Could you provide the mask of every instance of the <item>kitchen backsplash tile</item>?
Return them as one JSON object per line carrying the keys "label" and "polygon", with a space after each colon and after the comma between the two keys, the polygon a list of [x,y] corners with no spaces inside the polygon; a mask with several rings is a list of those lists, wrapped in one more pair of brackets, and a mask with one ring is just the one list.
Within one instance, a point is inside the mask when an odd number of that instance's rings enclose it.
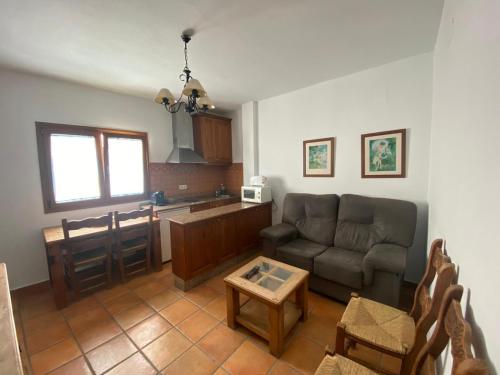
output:
{"label": "kitchen backsplash tile", "polygon": [[[229,166],[218,166],[202,164],[178,164],[156,163],[150,163],[150,175],[151,191],[164,191],[167,197],[177,196],[188,196],[215,195],[215,191],[221,184],[225,185],[230,194],[240,194],[240,188],[243,182],[243,167],[242,163],[234,163]],[[179,185],[188,185],[188,190],[179,190]]]}

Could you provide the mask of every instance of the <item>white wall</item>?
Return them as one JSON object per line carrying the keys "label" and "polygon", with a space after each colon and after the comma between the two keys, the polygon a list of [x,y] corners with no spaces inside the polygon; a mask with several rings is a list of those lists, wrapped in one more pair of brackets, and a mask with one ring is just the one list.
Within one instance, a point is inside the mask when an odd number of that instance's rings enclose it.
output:
{"label": "white wall", "polygon": [[[410,200],[418,204],[418,218],[416,238],[409,254],[407,280],[418,281],[423,271],[427,236],[427,213],[428,157],[431,115],[432,81],[432,54],[424,54],[316,85],[258,102],[259,173],[270,178],[274,198],[280,207],[273,217],[275,222],[281,220],[281,204],[286,192],[336,193],[340,194],[351,193]],[[361,179],[361,134],[406,127],[408,135],[407,177],[402,179]],[[302,156],[303,140],[336,136],[335,178],[302,177]]]}
{"label": "white wall", "polygon": [[126,210],[137,208],[137,203],[50,214],[44,214],[40,181],[35,130],[35,121],[40,121],[135,130],[148,132],[150,148],[150,162],[164,162],[172,148],[171,129],[171,116],[160,106],[147,100],[103,91],[52,79],[0,70],[0,174],[1,178],[0,201],[0,262],[7,263],[10,284],[13,289],[48,279],[48,274],[44,248],[41,233],[43,227],[59,225],[63,216],[71,219],[103,214],[111,209]]}
{"label": "white wall", "polygon": [[[459,282],[467,289],[462,301],[465,306],[469,296],[468,319],[474,323],[476,347],[481,354],[486,355],[480,344],[483,334],[491,360],[496,366],[500,366],[500,302],[497,288],[500,259],[500,159],[499,154],[500,130],[500,24],[497,19],[500,14],[500,3],[496,0],[465,1],[461,0],[446,0],[434,55],[434,89],[431,143],[429,202],[430,207],[429,238],[446,237],[448,253],[459,268]],[[449,355],[444,373],[450,373]]]}
{"label": "white wall", "polygon": [[250,177],[254,176],[259,174],[258,134],[258,102],[252,101],[243,104],[241,108],[242,118],[242,133],[244,141],[242,148],[243,168],[243,177],[245,186],[250,184]]}

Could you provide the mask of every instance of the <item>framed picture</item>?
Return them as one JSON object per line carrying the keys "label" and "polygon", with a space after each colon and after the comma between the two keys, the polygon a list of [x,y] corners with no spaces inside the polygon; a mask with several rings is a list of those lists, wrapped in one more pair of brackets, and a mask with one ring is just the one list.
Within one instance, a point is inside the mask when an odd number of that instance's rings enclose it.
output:
{"label": "framed picture", "polygon": [[405,166],[406,162],[406,129],[395,130],[366,134],[361,135],[361,158],[362,178],[398,178],[405,177],[406,170]]}
{"label": "framed picture", "polygon": [[334,157],[335,137],[330,138],[326,138],[303,141],[303,177],[334,177]]}

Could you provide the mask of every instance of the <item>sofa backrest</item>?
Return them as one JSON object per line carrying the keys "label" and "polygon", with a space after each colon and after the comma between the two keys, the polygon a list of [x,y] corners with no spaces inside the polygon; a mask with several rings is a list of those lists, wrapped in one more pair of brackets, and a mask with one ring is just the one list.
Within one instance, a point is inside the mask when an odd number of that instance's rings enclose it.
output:
{"label": "sofa backrest", "polygon": [[335,234],[337,221],[339,198],[336,194],[319,195],[299,193],[288,193],[285,198],[283,208],[283,222],[296,226],[300,237],[328,246],[332,246]]}
{"label": "sofa backrest", "polygon": [[387,243],[396,244],[408,248],[412,244],[415,232],[417,208],[415,204],[407,201],[382,198],[375,198],[349,194],[345,194],[340,198],[338,221],[334,241],[335,247],[365,252],[378,243]]}

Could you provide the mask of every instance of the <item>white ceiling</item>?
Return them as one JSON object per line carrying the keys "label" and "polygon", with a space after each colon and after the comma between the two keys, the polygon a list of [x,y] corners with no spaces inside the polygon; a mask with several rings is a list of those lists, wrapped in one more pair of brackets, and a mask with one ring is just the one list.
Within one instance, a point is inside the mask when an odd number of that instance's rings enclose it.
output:
{"label": "white ceiling", "polygon": [[196,33],[189,46],[190,67],[220,109],[231,109],[244,102],[266,98],[392,61],[433,50],[442,8],[442,0],[170,0],[0,0],[0,64],[7,67],[74,81],[111,90],[151,98],[161,86],[169,88],[177,95],[183,86],[178,77],[183,67],[183,45],[179,36],[185,28],[194,28]]}

